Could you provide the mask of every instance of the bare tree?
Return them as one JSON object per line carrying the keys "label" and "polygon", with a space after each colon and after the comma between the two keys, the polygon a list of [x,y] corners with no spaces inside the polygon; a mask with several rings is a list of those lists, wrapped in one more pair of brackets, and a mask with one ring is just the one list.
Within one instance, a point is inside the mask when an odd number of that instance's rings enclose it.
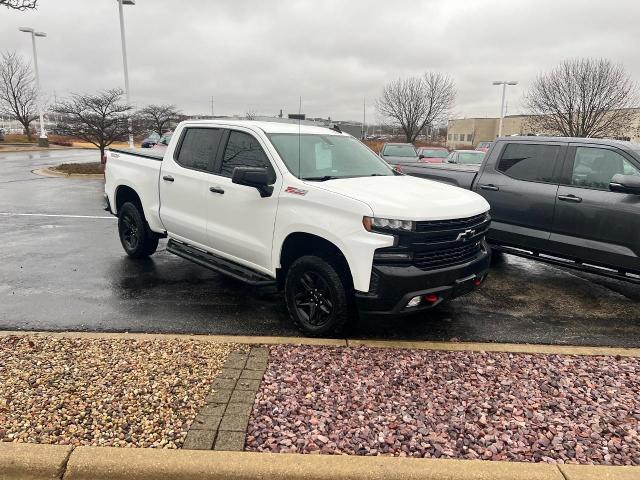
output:
{"label": "bare tree", "polygon": [[393,125],[402,128],[407,142],[413,142],[421,131],[426,127],[445,120],[455,102],[456,90],[453,81],[446,75],[436,72],[427,72],[421,77],[400,78],[388,84],[384,87],[382,95],[377,102],[378,113]]}
{"label": "bare tree", "polygon": [[0,6],[5,6],[11,9],[22,11],[30,9],[35,9],[38,0],[0,0]]}
{"label": "bare tree", "polygon": [[25,62],[23,58],[19,56],[14,52],[8,52],[2,54],[0,61],[0,113],[8,116],[15,117],[19,123],[23,126],[24,132],[31,141],[31,133],[30,126],[31,122],[38,118],[37,107],[38,93],[35,84],[33,72],[29,63]]}
{"label": "bare tree", "polygon": [[146,127],[162,136],[165,131],[171,128],[171,125],[179,122],[182,117],[182,113],[177,109],[175,105],[149,105],[138,111],[140,119]]}
{"label": "bare tree", "polygon": [[245,119],[248,120],[255,120],[257,116],[257,115],[254,110],[249,109],[246,113],[245,115]]}
{"label": "bare tree", "polygon": [[615,135],[628,128],[634,114],[632,107],[636,106],[637,98],[636,86],[622,66],[605,59],[578,59],[565,61],[553,70],[539,75],[525,96],[525,105],[534,116],[529,120],[529,126],[536,132],[575,137],[597,137]]}
{"label": "bare tree", "polygon": [[[110,89],[91,95],[74,94],[69,98],[58,103],[51,110],[60,115],[61,120],[58,124],[57,129],[59,134],[78,138],[93,144],[100,150],[101,160],[104,156],[105,149],[115,141],[125,141],[128,137],[128,118],[131,114],[132,107],[122,102],[123,91],[119,89]],[[133,121],[134,128],[139,122]]]}

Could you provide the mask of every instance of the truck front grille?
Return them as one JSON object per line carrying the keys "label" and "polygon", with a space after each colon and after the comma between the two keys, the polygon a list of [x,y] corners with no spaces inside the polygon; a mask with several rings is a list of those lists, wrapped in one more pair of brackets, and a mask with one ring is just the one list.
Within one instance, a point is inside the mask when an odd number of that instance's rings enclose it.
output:
{"label": "truck front grille", "polygon": [[489,219],[488,214],[485,213],[474,216],[465,218],[433,221],[420,221],[416,222],[416,232],[434,232],[467,229],[467,228],[476,227]]}
{"label": "truck front grille", "polygon": [[424,270],[431,270],[453,266],[465,263],[473,259],[483,248],[481,240],[464,245],[422,252],[416,252],[414,255],[413,265]]}
{"label": "truck front grille", "polygon": [[[466,263],[474,259],[483,249],[483,240],[489,228],[491,219],[488,213],[457,219],[416,222],[416,228],[414,232],[397,234],[396,245],[377,250],[374,259],[374,264],[394,266],[413,266],[423,270],[432,270],[450,267]],[[405,253],[406,260],[393,259],[390,254],[385,260],[383,253],[391,254]]]}

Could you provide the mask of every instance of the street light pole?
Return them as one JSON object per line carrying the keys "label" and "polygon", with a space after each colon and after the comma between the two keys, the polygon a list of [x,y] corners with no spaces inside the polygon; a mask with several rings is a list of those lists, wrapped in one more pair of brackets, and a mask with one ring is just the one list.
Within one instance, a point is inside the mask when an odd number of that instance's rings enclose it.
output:
{"label": "street light pole", "polygon": [[40,129],[40,134],[38,142],[40,147],[48,147],[49,145],[44,123],[44,117],[42,101],[40,89],[39,71],[37,57],[36,41],[35,37],[46,37],[46,33],[42,32],[36,32],[33,28],[25,27],[20,27],[18,31],[30,33],[32,41],[36,87],[38,98],[39,117]]}
{"label": "street light pole", "polygon": [[494,81],[492,85],[502,85],[502,96],[500,114],[499,128],[498,133],[498,137],[502,136],[503,123],[504,117],[504,110],[506,91],[506,85],[516,85],[519,83],[516,81]]}
{"label": "street light pole", "polygon": [[[128,68],[125,34],[123,10],[123,5],[135,5],[135,0],[118,0],[119,12],[119,19],[121,34],[122,53],[124,70],[125,90],[127,105],[130,106],[131,104],[130,89],[129,85]],[[130,149],[135,145],[133,144],[132,123],[130,115],[128,121],[128,129],[129,137],[128,141]]]}

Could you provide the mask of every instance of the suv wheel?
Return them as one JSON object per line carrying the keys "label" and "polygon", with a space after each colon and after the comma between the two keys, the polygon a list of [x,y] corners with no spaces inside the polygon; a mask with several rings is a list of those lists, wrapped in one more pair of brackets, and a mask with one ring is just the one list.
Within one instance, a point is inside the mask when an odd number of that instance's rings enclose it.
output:
{"label": "suv wheel", "polygon": [[332,263],[322,258],[314,256],[304,256],[297,259],[288,270],[285,282],[285,294],[287,306],[290,316],[299,329],[308,336],[315,337],[336,335],[342,331],[350,315],[350,300],[351,290],[348,276],[339,268]]}
{"label": "suv wheel", "polygon": [[141,258],[148,257],[156,251],[159,239],[148,227],[143,215],[138,206],[132,203],[127,202],[120,208],[118,217],[118,226],[120,241],[127,255],[133,258]]}

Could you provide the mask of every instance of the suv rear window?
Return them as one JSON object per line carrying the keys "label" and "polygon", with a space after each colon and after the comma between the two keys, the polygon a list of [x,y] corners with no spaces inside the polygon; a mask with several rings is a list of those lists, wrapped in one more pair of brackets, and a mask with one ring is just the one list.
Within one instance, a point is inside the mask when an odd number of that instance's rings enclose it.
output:
{"label": "suv rear window", "polygon": [[497,170],[509,176],[520,180],[536,182],[554,182],[554,172],[558,159],[558,154],[561,147],[557,145],[536,144],[526,143],[511,143],[506,145],[498,164]]}

